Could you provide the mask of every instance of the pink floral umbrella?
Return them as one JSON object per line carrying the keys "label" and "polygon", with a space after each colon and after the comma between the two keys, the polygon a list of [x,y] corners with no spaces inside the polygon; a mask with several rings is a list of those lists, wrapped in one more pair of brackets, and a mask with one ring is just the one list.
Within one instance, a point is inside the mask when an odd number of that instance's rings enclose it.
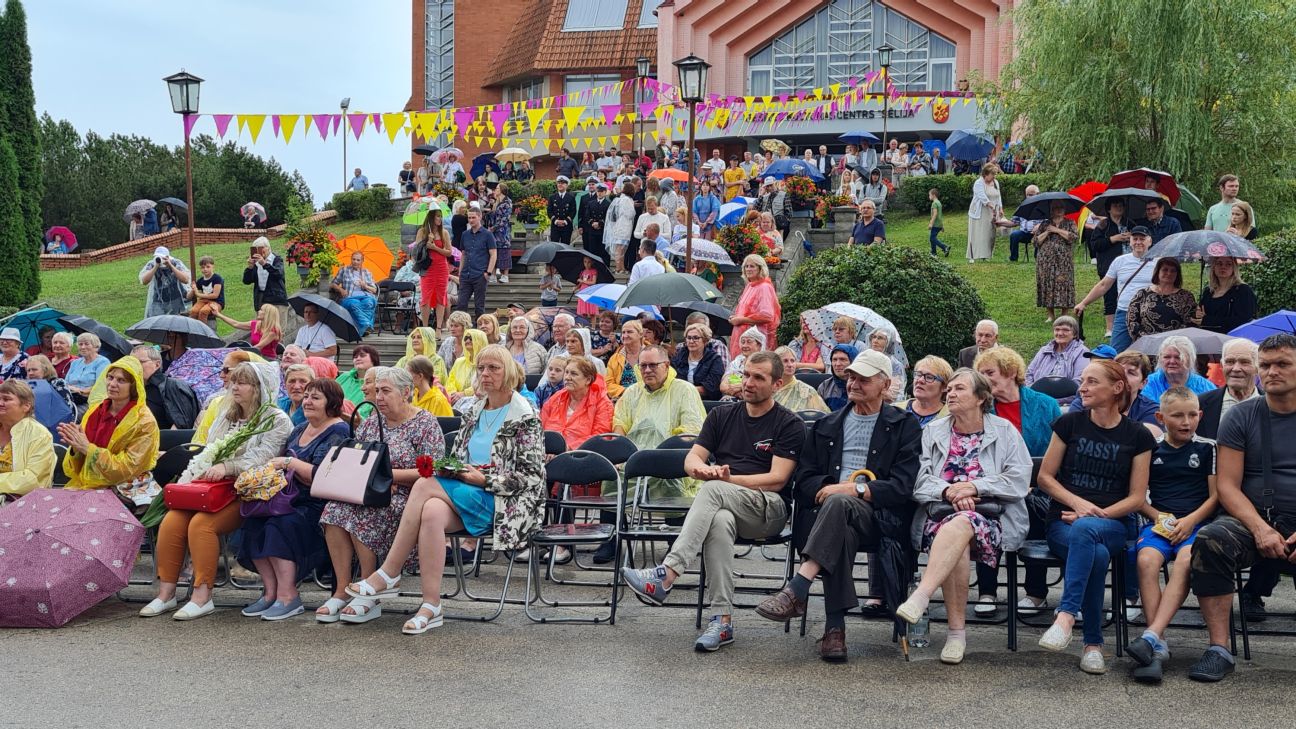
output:
{"label": "pink floral umbrella", "polygon": [[127,585],[145,529],[110,490],[94,491],[39,489],[0,509],[0,627],[60,627]]}

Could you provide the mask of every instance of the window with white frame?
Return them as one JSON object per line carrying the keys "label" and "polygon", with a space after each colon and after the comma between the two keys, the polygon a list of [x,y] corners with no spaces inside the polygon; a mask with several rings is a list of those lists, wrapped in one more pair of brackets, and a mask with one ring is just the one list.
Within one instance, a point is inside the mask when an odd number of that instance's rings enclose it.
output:
{"label": "window with white frame", "polygon": [[[544,94],[544,80],[540,78],[525,79],[519,83],[504,87],[502,93],[502,101],[507,104],[515,102],[522,102],[542,98]],[[509,121],[514,122],[522,120],[526,118],[525,110],[510,114]]]}
{"label": "window with white frame", "polygon": [[655,11],[663,0],[643,0],[638,25],[639,28],[658,27],[658,19]]}
{"label": "window with white frame", "polygon": [[454,0],[425,0],[425,91],[424,108],[433,109],[454,107]]}
{"label": "window with white frame", "polygon": [[569,0],[563,27],[564,31],[621,30],[624,25],[628,0]]}

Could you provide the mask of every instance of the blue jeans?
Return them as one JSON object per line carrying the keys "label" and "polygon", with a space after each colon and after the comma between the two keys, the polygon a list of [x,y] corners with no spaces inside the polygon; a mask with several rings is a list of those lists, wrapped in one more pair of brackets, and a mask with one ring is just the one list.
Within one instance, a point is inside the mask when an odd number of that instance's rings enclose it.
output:
{"label": "blue jeans", "polygon": [[[1122,520],[1093,517],[1081,517],[1071,524],[1058,520],[1050,522],[1047,529],[1047,541],[1052,552],[1065,560],[1063,592],[1058,611],[1082,617],[1085,645],[1103,645],[1103,608],[1106,577],[1112,554],[1122,559],[1126,558],[1127,524]],[[1123,609],[1118,605],[1113,609]]]}
{"label": "blue jeans", "polygon": [[359,331],[362,336],[373,326],[377,300],[374,295],[367,293],[363,293],[343,298],[340,303],[351,315],[355,322]]}
{"label": "blue jeans", "polygon": [[1010,249],[1009,261],[1018,261],[1020,246],[1024,243],[1027,245],[1032,245],[1032,234],[1020,230],[1016,230],[1011,233],[1009,237]]}
{"label": "blue jeans", "polygon": [[1124,351],[1133,345],[1133,341],[1129,335],[1127,327],[1127,310],[1122,309],[1118,309],[1114,316],[1110,345],[1119,353]]}
{"label": "blue jeans", "polygon": [[939,233],[944,229],[936,226],[932,228],[929,228],[929,234],[930,252],[932,256],[936,255],[938,249],[949,251],[949,246],[941,242],[938,238]]}

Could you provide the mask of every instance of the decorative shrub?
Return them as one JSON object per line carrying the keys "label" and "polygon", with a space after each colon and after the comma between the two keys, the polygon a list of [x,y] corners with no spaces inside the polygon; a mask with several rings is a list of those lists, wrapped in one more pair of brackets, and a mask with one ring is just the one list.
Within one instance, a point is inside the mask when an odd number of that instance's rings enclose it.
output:
{"label": "decorative shrub", "polygon": [[1254,288],[1258,301],[1258,314],[1262,315],[1283,309],[1296,309],[1296,229],[1288,228],[1259,238],[1256,243],[1266,256],[1265,261],[1239,266],[1243,278]]}
{"label": "decorative shrub", "polygon": [[812,209],[820,191],[809,177],[797,175],[785,177],[784,182],[791,205],[796,209]]}
{"label": "decorative shrub", "polygon": [[871,308],[887,318],[897,327],[911,362],[928,354],[936,354],[954,363],[959,349],[972,343],[971,335],[977,322],[985,317],[985,306],[974,286],[943,261],[908,247],[881,244],[866,246],[844,246],[831,249],[803,262],[786,285],[780,298],[784,314],[778,333],[779,342],[789,342],[799,331],[798,313],[839,301],[848,301]]}
{"label": "decorative shrub", "polygon": [[[896,193],[896,200],[906,208],[922,213],[929,211],[928,190],[937,188],[945,211],[968,207],[971,201],[972,187],[977,175],[961,175],[943,174],[903,178]],[[1031,184],[1039,185],[1042,191],[1049,191],[1050,180],[1041,175],[1033,174],[997,175],[1007,214],[1011,215],[1012,210],[1024,199],[1024,189]]]}
{"label": "decorative shrub", "polygon": [[316,285],[322,275],[331,275],[332,267],[337,264],[337,249],[335,236],[326,231],[322,223],[312,219],[313,210],[308,203],[298,199],[289,203],[285,226],[285,236],[288,242],[286,256],[287,260],[295,266],[305,266],[311,269],[306,279],[308,285]]}
{"label": "decorative shrub", "polygon": [[360,191],[347,191],[333,195],[331,206],[338,214],[340,220],[379,220],[393,215],[394,211],[390,196],[390,189],[381,185]]}
{"label": "decorative shrub", "polygon": [[848,196],[840,194],[824,194],[819,197],[815,207],[815,216],[821,224],[825,225],[829,223],[832,209],[835,207],[848,206],[853,204],[852,199]]}

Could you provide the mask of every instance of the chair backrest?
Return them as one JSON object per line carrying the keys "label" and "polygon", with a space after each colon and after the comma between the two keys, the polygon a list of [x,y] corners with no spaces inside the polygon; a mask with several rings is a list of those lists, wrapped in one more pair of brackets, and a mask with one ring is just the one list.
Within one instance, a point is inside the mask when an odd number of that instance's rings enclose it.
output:
{"label": "chair backrest", "polygon": [[161,430],[159,434],[159,450],[165,452],[180,445],[192,442],[193,436],[195,431],[192,429],[170,429],[166,430]]}
{"label": "chair backrest", "polygon": [[456,416],[437,416],[437,420],[443,433],[457,431],[461,428],[462,422],[460,417]]}
{"label": "chair backrest", "polygon": [[1032,457],[1032,469],[1030,481],[1030,487],[1035,489],[1038,485],[1038,477],[1041,469],[1043,458],[1041,457]]}
{"label": "chair backrest", "polygon": [[826,417],[827,413],[816,410],[802,410],[795,413],[800,417],[803,422],[810,423],[814,422]]}
{"label": "chair backrest", "polygon": [[601,454],[614,464],[623,464],[638,450],[634,442],[625,436],[612,433],[605,433],[593,436],[580,445],[580,450],[592,451]]}
{"label": "chair backrest", "polygon": [[444,433],[443,436],[445,444],[445,451],[447,454],[451,452],[455,444],[459,430]]}
{"label": "chair backrest", "polygon": [[160,456],[153,470],[154,480],[159,484],[164,486],[170,483],[174,483],[176,478],[180,476],[188,466],[191,460],[205,447],[194,443],[185,443],[167,450]]}
{"label": "chair backrest", "polygon": [[696,441],[698,436],[695,434],[679,434],[670,437],[662,441],[657,447],[659,449],[675,449],[690,450],[692,446]]}
{"label": "chair backrest", "polygon": [[703,401],[705,412],[709,414],[713,410],[718,407],[721,407],[731,405],[736,403],[726,401],[704,400]]}
{"label": "chair backrest", "polygon": [[545,451],[546,455],[557,455],[567,452],[567,445],[565,439],[562,434],[555,431],[549,431],[545,430],[544,435]]}
{"label": "chair backrest", "polygon": [[806,384],[816,388],[826,379],[830,376],[830,373],[822,372],[805,371],[795,373],[795,377]]}
{"label": "chair backrest", "polygon": [[675,479],[687,477],[684,466],[688,451],[681,449],[668,449],[660,448],[640,450],[634,453],[626,463],[624,469],[625,476],[627,480],[638,478],[651,477],[666,479]]}
{"label": "chair backrest", "polygon": [[1056,399],[1060,399],[1075,396],[1078,391],[1078,384],[1070,378],[1054,376],[1042,378],[1034,382],[1031,386],[1033,390],[1040,392]]}
{"label": "chair backrest", "polygon": [[545,465],[546,481],[563,484],[581,484],[602,481],[616,481],[619,477],[616,467],[604,456],[596,452],[579,449],[558,454]]}
{"label": "chair backrest", "polygon": [[542,381],[543,374],[528,374],[525,378],[525,384],[527,389],[533,392],[538,388]]}
{"label": "chair backrest", "polygon": [[63,467],[64,460],[68,452],[68,448],[64,445],[60,443],[54,443],[54,448],[56,456],[56,461],[53,473],[51,486],[54,488],[60,488],[66,485],[70,479],[64,472]]}

